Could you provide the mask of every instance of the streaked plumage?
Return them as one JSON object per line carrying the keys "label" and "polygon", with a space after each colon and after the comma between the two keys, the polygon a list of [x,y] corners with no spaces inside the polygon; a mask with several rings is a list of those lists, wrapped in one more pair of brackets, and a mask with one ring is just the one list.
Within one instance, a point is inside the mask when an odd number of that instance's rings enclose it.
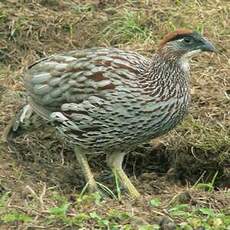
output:
{"label": "streaked plumage", "polygon": [[[95,48],[73,51],[45,58],[30,66],[24,77],[24,83],[29,96],[29,104],[34,111],[45,119],[51,121],[64,137],[70,142],[87,153],[105,152],[111,154],[125,152],[143,142],[166,133],[177,125],[184,117],[188,110],[189,98],[189,67],[187,58],[191,52],[204,50],[213,51],[214,47],[206,40],[197,33],[187,30],[179,30],[166,36],[157,52],[150,59],[135,53],[112,48]],[[190,38],[200,44],[201,48],[189,46],[185,40]]]}
{"label": "streaked plumage", "polygon": [[[30,96],[30,102],[35,112],[42,115],[46,119],[51,120],[66,138],[75,144],[87,149],[96,150],[106,150],[126,148],[160,135],[166,132],[172,128],[182,119],[186,112],[188,103],[188,74],[178,65],[161,60],[161,56],[156,54],[151,60],[134,53],[125,52],[117,49],[110,49],[101,48],[79,51],[75,51],[61,55],[56,55],[32,66],[26,74],[24,80]],[[175,79],[169,78],[173,73]]]}

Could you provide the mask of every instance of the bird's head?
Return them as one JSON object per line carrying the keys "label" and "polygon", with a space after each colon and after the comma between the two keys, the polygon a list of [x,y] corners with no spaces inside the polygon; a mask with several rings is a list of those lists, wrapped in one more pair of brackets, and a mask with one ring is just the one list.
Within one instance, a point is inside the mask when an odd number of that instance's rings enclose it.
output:
{"label": "bird's head", "polygon": [[216,50],[212,43],[210,42],[204,37],[199,33],[186,29],[179,29],[166,35],[161,42],[159,48],[159,52],[168,56],[169,57],[173,57],[178,59],[183,58],[187,58],[187,59],[191,57],[195,54],[205,51],[210,52],[215,52]]}

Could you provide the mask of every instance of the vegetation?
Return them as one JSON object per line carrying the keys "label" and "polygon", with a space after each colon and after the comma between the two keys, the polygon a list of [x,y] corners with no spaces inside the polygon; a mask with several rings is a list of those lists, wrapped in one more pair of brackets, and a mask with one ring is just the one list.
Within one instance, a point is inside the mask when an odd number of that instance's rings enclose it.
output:
{"label": "vegetation", "polygon": [[[204,227],[204,229],[227,229],[230,223],[230,217],[224,212],[227,210],[215,210],[209,207],[199,207],[199,205],[194,205],[183,203],[174,202],[170,205],[164,206],[159,199],[150,199],[150,202],[147,204],[149,213],[156,215],[165,216],[157,219],[155,224],[147,224],[144,219],[136,213],[134,213],[129,209],[124,209],[124,205],[120,204],[115,201],[106,201],[97,193],[89,195],[78,196],[72,197],[72,201],[70,201],[64,196],[53,192],[49,200],[49,204],[44,202],[41,196],[39,200],[34,200],[32,199],[26,207],[19,207],[9,204],[10,196],[6,194],[2,196],[0,210],[1,213],[0,220],[3,226],[12,225],[22,225],[27,228],[39,226],[41,228],[56,227],[57,229],[64,226],[65,228],[74,227],[85,229],[136,229],[136,228],[144,230],[153,229],[160,229],[165,221],[176,229],[197,229],[200,227]],[[106,202],[112,202],[117,207],[104,207]],[[36,195],[32,191],[32,196]],[[177,222],[176,225],[173,220]]]}
{"label": "vegetation", "polygon": [[0,141],[0,229],[120,229],[129,230],[138,229],[142,230],[157,229],[192,229],[221,230],[230,229],[230,195],[229,191],[230,177],[230,118],[229,114],[230,98],[229,60],[230,40],[230,3],[226,0],[209,0],[203,1],[169,0],[157,1],[139,0],[117,1],[103,0],[91,1],[51,0],[23,1],[5,0],[0,2],[0,126],[1,134],[14,113],[25,100],[24,89],[21,79],[24,69],[34,61],[47,55],[73,49],[97,46],[113,46],[138,52],[150,56],[156,49],[160,39],[165,33],[179,27],[195,29],[206,35],[218,48],[220,54],[206,55],[193,59],[191,80],[192,98],[190,114],[185,121],[172,132],[159,140],[139,147],[126,158],[124,166],[132,180],[143,195],[142,201],[134,201],[127,197],[117,181],[110,176],[110,172],[104,162],[104,156],[96,157],[92,155],[90,161],[97,180],[102,183],[106,197],[96,193],[91,195],[85,193],[83,179],[71,148],[59,139],[53,129],[46,126],[38,117],[34,117],[20,137],[16,138],[15,147],[17,151],[12,153],[4,143]]}

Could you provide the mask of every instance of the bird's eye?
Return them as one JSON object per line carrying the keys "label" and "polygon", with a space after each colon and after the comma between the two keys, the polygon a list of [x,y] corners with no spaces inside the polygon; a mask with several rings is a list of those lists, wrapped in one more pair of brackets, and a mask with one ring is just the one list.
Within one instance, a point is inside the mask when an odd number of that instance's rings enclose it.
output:
{"label": "bird's eye", "polygon": [[192,38],[188,37],[185,37],[183,40],[184,43],[189,44],[192,42]]}

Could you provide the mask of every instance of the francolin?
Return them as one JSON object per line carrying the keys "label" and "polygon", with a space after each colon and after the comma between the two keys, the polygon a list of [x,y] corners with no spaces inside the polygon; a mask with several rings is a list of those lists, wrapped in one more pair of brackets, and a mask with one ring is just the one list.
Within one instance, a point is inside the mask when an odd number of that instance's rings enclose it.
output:
{"label": "francolin", "polygon": [[120,180],[123,187],[127,189],[132,198],[141,196],[122,169],[122,162],[125,155],[136,146],[166,133],[180,123],[187,113],[190,99],[189,86],[189,58],[195,54],[205,51],[214,52],[215,48],[209,41],[198,33],[185,29],[179,29],[166,35],[151,59],[135,53],[114,48],[94,48],[72,51],[61,54],[57,54],[40,60],[29,67],[24,76],[24,83],[28,96],[28,103],[22,110],[17,122],[22,122],[33,111],[43,118],[49,121],[74,148],[75,154],[81,168],[90,191],[96,191],[98,187],[87,161],[87,154],[99,154],[106,153],[108,165]]}

